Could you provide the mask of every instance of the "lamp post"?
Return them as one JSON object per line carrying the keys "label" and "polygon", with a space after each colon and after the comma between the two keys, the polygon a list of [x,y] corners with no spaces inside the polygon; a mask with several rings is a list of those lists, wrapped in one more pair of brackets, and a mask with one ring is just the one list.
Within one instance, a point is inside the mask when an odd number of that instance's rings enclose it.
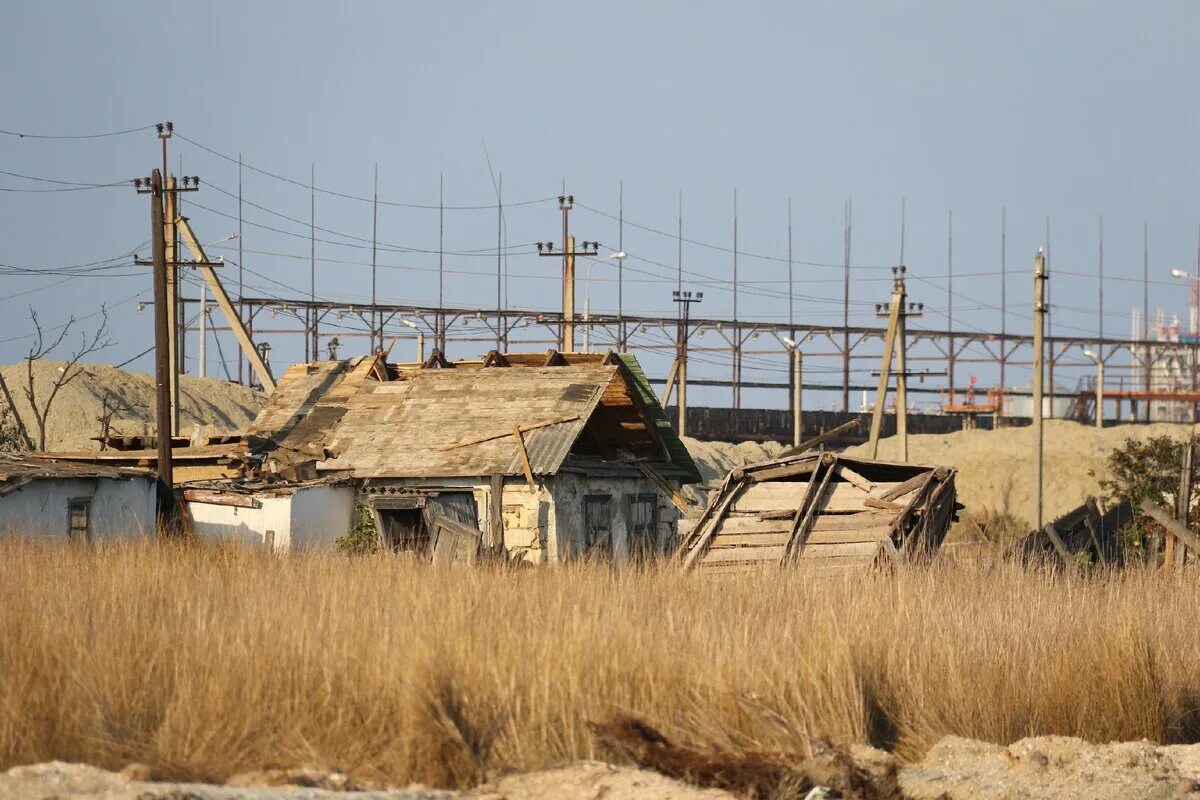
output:
{"label": "lamp post", "polygon": [[587,273],[585,281],[584,328],[584,352],[590,353],[590,334],[591,330],[590,321],[590,283],[592,267],[599,261],[616,260],[620,263],[626,259],[627,255],[622,249],[609,255],[602,259],[590,259]]}
{"label": "lamp post", "polygon": [[400,319],[401,323],[417,331],[416,335],[417,345],[417,359],[420,363],[425,361],[425,357],[424,334],[416,323],[408,319]]}
{"label": "lamp post", "polygon": [[[1197,345],[1200,340],[1200,279],[1185,270],[1179,269],[1173,269],[1170,274],[1177,279],[1189,279],[1191,283],[1190,294],[1189,337],[1188,341],[1189,349],[1189,366],[1191,390],[1194,394],[1197,389]],[[1197,407],[1194,399],[1191,403],[1191,421],[1194,425],[1198,420]]]}
{"label": "lamp post", "polygon": [[1097,368],[1097,373],[1095,391],[1095,425],[1098,429],[1103,427],[1104,374],[1104,361],[1098,353],[1088,349],[1084,349],[1082,354],[1094,362]]}

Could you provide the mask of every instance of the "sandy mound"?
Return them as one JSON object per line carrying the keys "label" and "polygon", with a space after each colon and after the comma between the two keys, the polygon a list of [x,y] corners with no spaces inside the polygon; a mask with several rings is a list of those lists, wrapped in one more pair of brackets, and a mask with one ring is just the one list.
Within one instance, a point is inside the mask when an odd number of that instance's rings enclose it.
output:
{"label": "sandy mound", "polygon": [[[958,483],[959,499],[972,514],[990,511],[1009,514],[1031,526],[1034,485],[1033,429],[1026,427],[992,431],[978,430],[941,434],[913,435],[909,437],[909,458],[914,463],[954,466],[959,470]],[[1045,517],[1050,519],[1077,507],[1090,494],[1099,495],[1099,481],[1110,476],[1107,466],[1108,455],[1128,438],[1143,439],[1164,435],[1185,439],[1192,426],[1175,424],[1129,425],[1099,429],[1069,421],[1052,420],[1045,423]],[[893,460],[898,454],[898,441],[890,437],[880,442],[879,457]],[[850,454],[865,455],[865,445],[847,449]]]}
{"label": "sandy mound", "polygon": [[[131,435],[151,432],[154,412],[154,381],[150,375],[122,370],[106,365],[85,364],[81,375],[62,388],[53,403],[48,420],[47,449],[62,451],[97,450],[99,444],[90,438],[99,435],[101,428],[99,421],[106,397],[110,406],[115,404],[124,409],[113,416],[113,427],[117,433]],[[264,400],[262,394],[216,378],[198,379],[184,376],[181,385],[181,433],[191,436],[240,431],[256,415]],[[25,363],[0,367],[0,371],[19,417],[36,444],[36,425],[24,389],[27,383]],[[65,362],[47,360],[34,363],[34,384],[39,404],[43,403]],[[8,402],[0,392],[0,408],[8,408]]]}

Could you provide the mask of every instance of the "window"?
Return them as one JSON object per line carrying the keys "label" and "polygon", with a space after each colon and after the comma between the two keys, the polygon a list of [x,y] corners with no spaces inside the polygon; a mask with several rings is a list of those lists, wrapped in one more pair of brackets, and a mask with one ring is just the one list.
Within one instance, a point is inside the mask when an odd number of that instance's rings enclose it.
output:
{"label": "window", "polygon": [[657,496],[653,494],[626,495],[629,551],[630,560],[634,562],[647,561],[658,554],[657,520]]}
{"label": "window", "polygon": [[611,551],[611,497],[607,495],[585,495],[584,500],[584,532],[583,553],[588,556],[597,555],[608,555]]}
{"label": "window", "polygon": [[68,500],[68,538],[72,541],[90,541],[90,508],[91,498],[78,498]]}

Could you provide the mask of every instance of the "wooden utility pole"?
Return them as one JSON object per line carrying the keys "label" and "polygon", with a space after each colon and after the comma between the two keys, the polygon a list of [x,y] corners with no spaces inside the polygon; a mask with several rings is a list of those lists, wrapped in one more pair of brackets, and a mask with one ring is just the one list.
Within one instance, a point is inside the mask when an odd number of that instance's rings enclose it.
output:
{"label": "wooden utility pole", "polygon": [[1040,247],[1034,261],[1034,335],[1033,348],[1034,352],[1032,421],[1035,444],[1035,491],[1034,512],[1035,530],[1041,530],[1043,526],[1043,490],[1044,486],[1043,461],[1044,442],[1043,437],[1043,392],[1045,316],[1047,311],[1045,299],[1045,290],[1046,278],[1044,252]]}
{"label": "wooden utility pole", "polygon": [[599,242],[582,241],[580,250],[575,250],[575,241],[569,230],[569,214],[573,207],[574,195],[560,195],[558,199],[560,211],[562,212],[562,251],[556,251],[553,242],[536,242],[539,255],[561,257],[563,262],[562,271],[562,321],[559,348],[561,352],[575,352],[575,256],[596,256],[598,252]]}
{"label": "wooden utility pole", "polygon": [[[878,455],[878,445],[881,429],[891,368],[891,363],[895,349],[899,318],[905,299],[905,288],[900,268],[893,267],[894,285],[888,312],[888,324],[885,336],[883,354],[869,436],[869,457],[875,459]],[[882,312],[882,307],[877,305],[876,310],[878,314]]]}
{"label": "wooden utility pole", "polygon": [[172,340],[169,322],[168,290],[164,214],[165,195],[161,172],[156,168],[143,189],[142,179],[134,182],[139,193],[150,195],[151,228],[154,306],[155,373],[156,397],[157,463],[159,510],[160,518],[170,518],[173,508],[173,472],[171,444],[171,350]]}
{"label": "wooden utility pole", "polygon": [[793,424],[793,446],[798,447],[802,441],[803,427],[802,391],[803,381],[802,374],[803,356],[799,347],[793,343],[792,349],[793,361],[793,394],[792,398]]}
{"label": "wooden utility pole", "polygon": [[905,280],[906,266],[893,267],[894,284],[892,296],[887,308],[880,304],[876,306],[877,316],[888,318],[888,324],[869,438],[870,458],[878,457],[878,444],[886,402],[887,388],[891,375],[891,363],[894,355],[897,361],[897,372],[896,431],[900,441],[900,461],[907,461],[908,455],[907,430],[907,379],[910,375],[907,369],[906,350],[906,318],[923,316],[923,304],[908,303]]}

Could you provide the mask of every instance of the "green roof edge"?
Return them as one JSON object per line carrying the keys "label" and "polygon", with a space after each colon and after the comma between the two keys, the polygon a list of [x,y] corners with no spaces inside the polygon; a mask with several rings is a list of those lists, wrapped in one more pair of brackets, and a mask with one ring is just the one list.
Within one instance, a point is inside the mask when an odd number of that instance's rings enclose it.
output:
{"label": "green roof edge", "polygon": [[684,483],[699,483],[703,479],[685,445],[670,422],[635,355],[631,353],[617,353],[618,357],[632,377],[640,399],[646,408],[653,422],[673,465],[690,473],[689,479]]}

